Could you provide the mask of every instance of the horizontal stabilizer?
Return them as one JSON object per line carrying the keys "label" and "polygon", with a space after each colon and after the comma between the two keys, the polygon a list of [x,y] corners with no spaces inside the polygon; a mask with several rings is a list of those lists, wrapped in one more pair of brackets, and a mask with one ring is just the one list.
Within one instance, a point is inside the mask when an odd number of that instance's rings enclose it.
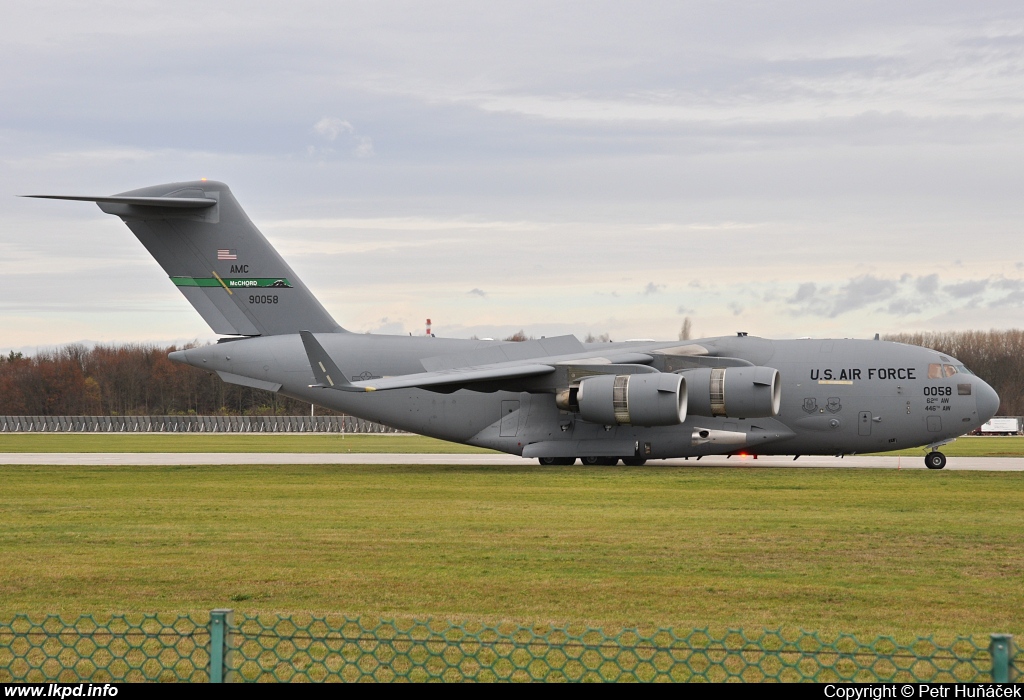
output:
{"label": "horizontal stabilizer", "polygon": [[136,197],[130,196],[82,196],[60,195],[20,195],[24,197],[62,200],[81,201],[110,204],[120,204],[136,206],[171,208],[199,209],[211,207],[216,204],[218,200],[204,197],[154,197],[140,196]]}

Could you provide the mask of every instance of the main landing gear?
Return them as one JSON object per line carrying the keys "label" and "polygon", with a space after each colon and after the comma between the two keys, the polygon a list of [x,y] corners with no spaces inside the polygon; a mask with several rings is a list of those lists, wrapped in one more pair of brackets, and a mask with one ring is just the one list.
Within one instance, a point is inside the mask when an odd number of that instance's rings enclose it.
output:
{"label": "main landing gear", "polygon": [[575,458],[542,457],[537,459],[541,466],[571,466],[576,462]]}
{"label": "main landing gear", "polygon": [[940,470],[945,467],[947,460],[946,456],[942,453],[937,451],[932,451],[925,456],[925,464],[928,469],[936,470]]}
{"label": "main landing gear", "polygon": [[[600,457],[588,456],[580,459],[583,464],[587,466],[615,466],[618,462],[620,458],[608,457]],[[542,457],[537,459],[542,466],[569,466],[575,464],[576,458],[571,458]],[[628,457],[621,460],[625,466],[643,466],[646,462],[646,458],[640,457]]]}
{"label": "main landing gear", "polygon": [[619,459],[615,457],[605,457],[587,456],[581,458],[582,464],[586,466],[614,466],[618,464]]}

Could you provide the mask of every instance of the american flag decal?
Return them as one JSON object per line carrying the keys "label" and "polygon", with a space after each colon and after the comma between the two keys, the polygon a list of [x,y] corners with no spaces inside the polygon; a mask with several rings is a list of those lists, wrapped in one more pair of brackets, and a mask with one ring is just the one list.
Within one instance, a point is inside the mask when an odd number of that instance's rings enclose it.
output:
{"label": "american flag decal", "polygon": [[237,260],[236,249],[217,249],[217,259],[222,261],[225,260]]}

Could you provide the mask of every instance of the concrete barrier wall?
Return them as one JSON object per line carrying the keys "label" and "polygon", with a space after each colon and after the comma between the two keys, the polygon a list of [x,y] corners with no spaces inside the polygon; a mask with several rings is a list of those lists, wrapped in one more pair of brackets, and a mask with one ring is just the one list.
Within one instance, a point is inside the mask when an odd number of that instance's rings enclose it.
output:
{"label": "concrete barrier wall", "polygon": [[190,416],[0,416],[0,433],[57,432],[147,432],[230,433],[399,433],[404,432],[384,425],[349,416]]}

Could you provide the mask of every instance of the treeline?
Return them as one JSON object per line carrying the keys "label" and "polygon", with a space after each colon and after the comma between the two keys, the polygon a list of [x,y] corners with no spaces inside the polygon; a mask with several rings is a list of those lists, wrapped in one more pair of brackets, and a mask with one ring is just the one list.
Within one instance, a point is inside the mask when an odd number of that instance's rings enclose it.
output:
{"label": "treeline", "polygon": [[[167,360],[167,354],[181,348],[140,345],[95,346],[70,345],[28,358],[16,353],[0,357],[0,415],[309,415],[310,405],[269,392],[226,384],[214,374]],[[884,336],[886,340],[924,346],[955,357],[995,388],[1002,400],[999,415],[1024,415],[1024,331],[1020,330],[900,334]],[[332,415],[331,411],[317,408],[317,414]]]}
{"label": "treeline", "polygon": [[998,415],[1017,416],[1024,415],[1024,330],[999,331],[982,331],[903,333],[883,336],[886,340],[927,347],[958,359],[969,369],[990,384],[997,392],[1001,399]]}
{"label": "treeline", "polygon": [[[183,348],[140,345],[98,346],[91,349],[80,345],[69,345],[51,352],[45,352],[28,358],[16,353],[0,357],[0,415],[309,415],[311,405],[268,392],[224,383],[214,374],[167,360],[168,353]],[[331,411],[317,408],[318,415],[334,415]]]}

